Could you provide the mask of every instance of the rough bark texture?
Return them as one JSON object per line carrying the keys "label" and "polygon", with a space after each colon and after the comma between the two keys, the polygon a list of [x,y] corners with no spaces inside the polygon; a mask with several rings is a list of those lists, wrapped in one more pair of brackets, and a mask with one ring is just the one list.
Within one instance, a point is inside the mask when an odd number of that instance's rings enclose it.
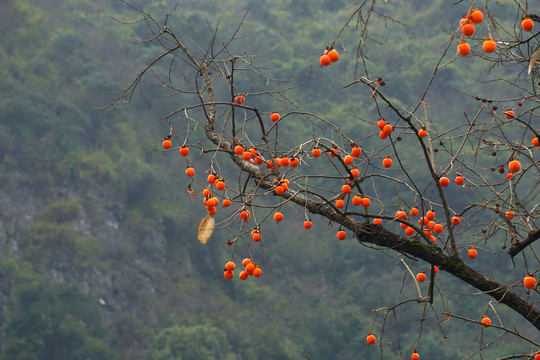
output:
{"label": "rough bark texture", "polygon": [[527,237],[523,240],[512,244],[508,252],[508,254],[512,257],[513,257],[523,250],[525,248],[537,240],[540,239],[540,230],[536,229],[538,230],[530,231]]}

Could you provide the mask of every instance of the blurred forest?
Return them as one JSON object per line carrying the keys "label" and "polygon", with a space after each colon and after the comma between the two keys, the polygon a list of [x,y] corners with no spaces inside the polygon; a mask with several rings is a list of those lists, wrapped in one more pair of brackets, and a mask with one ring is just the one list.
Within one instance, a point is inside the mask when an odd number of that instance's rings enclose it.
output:
{"label": "blurred forest", "polygon": [[[121,24],[138,18],[128,6],[117,0],[2,0],[0,7],[0,205],[0,359],[116,359],[121,360],[210,359],[340,359],[379,359],[379,349],[366,347],[365,338],[370,331],[375,315],[371,310],[415,296],[402,267],[392,266],[400,260],[360,245],[356,240],[337,242],[328,222],[314,220],[313,232],[302,229],[303,213],[296,210],[283,224],[265,230],[264,257],[264,276],[256,281],[228,281],[223,278],[223,265],[230,257],[226,229],[216,232],[205,246],[196,241],[197,225],[207,213],[186,190],[185,164],[177,152],[158,153],[151,151],[158,139],[168,134],[169,127],[156,129],[160,115],[176,108],[180,99],[160,98],[160,83],[148,76],[145,88],[150,104],[140,95],[114,112],[97,111],[159,52],[155,47],[133,40],[146,38],[145,23]],[[231,35],[249,9],[240,32],[243,40],[232,43],[230,51],[260,55],[258,62],[278,78],[292,78],[316,69],[322,52],[348,18],[355,3],[333,0],[134,0],[130,2],[162,19],[177,5],[167,24],[187,41],[205,47],[218,23],[224,38]],[[370,30],[373,42],[369,47],[369,69],[373,77],[383,76],[388,85],[388,95],[406,108],[423,91],[449,36],[468,5],[439,0],[430,1],[411,0],[384,3],[380,8],[401,22],[376,20]],[[367,95],[340,88],[355,79],[356,43],[354,32],[345,33],[339,47],[341,58],[331,71],[319,71],[308,84],[294,90],[300,108],[328,119],[359,138],[371,130],[348,113],[365,119],[376,115]],[[422,356],[426,359],[462,359],[492,337],[471,324],[450,320],[443,329],[432,320],[422,321],[425,305],[412,303],[398,309],[401,341],[386,358],[398,358],[401,345],[406,359],[422,325]],[[485,86],[491,78],[481,57],[467,57],[451,63],[439,74],[427,98],[431,115],[442,128],[455,126],[473,101],[457,91],[489,97],[513,97],[515,89]],[[489,300],[480,295],[459,302],[452,291],[475,292],[467,286],[443,275],[437,285],[446,295],[436,298],[462,314],[477,319]],[[493,358],[512,351],[525,353],[531,350],[520,342],[502,340],[482,352],[484,358]],[[497,262],[500,273],[490,274],[504,282],[514,264],[495,250],[489,261]],[[492,10],[501,23],[513,24],[517,16],[516,9],[503,3]],[[297,136],[309,136],[310,128],[291,121],[280,130]],[[260,108],[280,108],[269,97],[252,99]],[[514,80],[519,76],[512,68],[494,69],[498,76]],[[376,147],[368,138],[361,146],[368,151]],[[489,168],[499,160],[488,158],[484,167]],[[456,199],[467,195],[450,189]],[[397,196],[390,187],[383,196]]]}

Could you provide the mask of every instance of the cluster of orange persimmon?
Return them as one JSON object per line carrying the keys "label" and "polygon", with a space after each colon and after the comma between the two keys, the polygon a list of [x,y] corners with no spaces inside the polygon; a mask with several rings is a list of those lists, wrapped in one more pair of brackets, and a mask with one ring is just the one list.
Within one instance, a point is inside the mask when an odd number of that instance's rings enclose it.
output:
{"label": "cluster of orange persimmon", "polygon": [[[428,210],[424,216],[420,217],[418,223],[422,227],[424,232],[430,239],[434,243],[436,242],[436,238],[432,233],[439,234],[445,229],[443,225],[435,222],[435,214],[434,210]],[[398,210],[395,214],[395,218],[402,221],[400,221],[400,226],[404,229],[406,236],[412,236],[415,232],[414,228],[408,226],[406,222],[409,222],[406,211],[402,210]],[[452,225],[456,226],[460,224],[461,221],[460,216],[456,215],[451,219]],[[415,217],[419,215],[419,210],[417,207],[413,207],[409,212],[410,217]],[[382,224],[382,220],[378,218],[374,219],[374,224],[378,225]]]}
{"label": "cluster of orange persimmon", "polygon": [[384,140],[385,139],[393,132],[393,127],[392,125],[387,123],[384,118],[382,118],[378,121],[377,125],[380,130],[379,135],[380,138]]}
{"label": "cluster of orange persimmon", "polygon": [[[217,212],[216,207],[219,203],[219,199],[213,195],[213,193],[211,189],[213,185],[218,191],[223,191],[226,186],[225,181],[214,174],[210,174],[207,178],[208,186],[207,188],[203,189],[202,193],[203,199],[203,204],[205,205],[209,215],[213,215]],[[231,200],[223,196],[222,205],[224,207],[229,207],[231,204]]]}
{"label": "cluster of orange persimmon", "polygon": [[325,67],[330,65],[330,64],[338,61],[339,59],[339,55],[337,51],[331,46],[325,50],[323,54],[320,58],[320,64]]}
{"label": "cluster of orange persimmon", "polygon": [[[239,274],[239,278],[242,280],[246,280],[250,276],[259,277],[262,275],[262,271],[260,267],[255,264],[251,259],[245,258],[242,262],[242,266],[244,267],[244,271]],[[234,262],[228,261],[225,265],[224,273],[224,277],[229,280],[233,278],[234,274],[233,272],[236,267]]]}
{"label": "cluster of orange persimmon", "polygon": [[[484,15],[479,9],[473,9],[460,20],[460,28],[463,36],[468,37],[473,35],[475,31],[475,27],[474,24],[479,24],[483,22]],[[483,43],[483,50],[487,53],[491,53],[495,51],[496,47],[496,43],[490,35]],[[458,44],[457,51],[461,56],[465,56],[469,54],[471,49],[469,44],[463,40]]]}
{"label": "cluster of orange persimmon", "polygon": [[[476,31],[475,26],[483,22],[484,16],[480,10],[476,9],[472,9],[467,15],[464,15],[460,22],[459,26],[463,36],[468,37],[472,36]],[[492,53],[496,50],[497,44],[495,40],[489,35],[482,44],[483,51],[487,53]],[[462,40],[458,44],[457,49],[458,55],[465,56],[470,53],[471,49],[470,45],[466,41]],[[530,18],[526,16],[521,22],[521,26],[524,31],[532,31],[534,24]]]}

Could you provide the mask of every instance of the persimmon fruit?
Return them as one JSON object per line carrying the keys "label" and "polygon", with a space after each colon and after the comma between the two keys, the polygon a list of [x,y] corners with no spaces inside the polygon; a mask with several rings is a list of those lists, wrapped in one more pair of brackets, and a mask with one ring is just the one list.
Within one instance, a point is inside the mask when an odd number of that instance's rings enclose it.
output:
{"label": "persimmon fruit", "polygon": [[446,187],[448,186],[450,182],[448,178],[446,177],[441,177],[439,180],[440,184],[442,187]]}
{"label": "persimmon fruit", "polygon": [[250,217],[250,214],[249,210],[244,210],[240,212],[239,216],[243,221],[247,222]]}
{"label": "persimmon fruit", "polygon": [[346,232],[342,230],[339,230],[336,235],[339,241],[340,240],[345,240],[346,238]]}
{"label": "persimmon fruit", "polygon": [[252,154],[248,151],[244,151],[242,155],[242,159],[246,161],[250,160],[252,158]]}
{"label": "persimmon fruit", "polygon": [[532,31],[532,30],[534,26],[534,22],[528,17],[526,17],[522,20],[521,25],[522,29],[525,31]]}
{"label": "persimmon fruit", "polygon": [[243,259],[242,264],[243,267],[246,267],[250,262],[251,264],[252,260],[248,258],[244,258],[246,259]]}
{"label": "persimmon fruit", "polygon": [[194,167],[188,167],[186,170],[186,174],[189,178],[190,177],[194,176],[195,172],[196,171],[192,168]]}
{"label": "persimmon fruit", "polygon": [[272,122],[276,122],[280,119],[280,115],[279,114],[275,112],[270,115],[270,118]]}
{"label": "persimmon fruit", "polygon": [[352,148],[351,155],[355,158],[359,158],[361,154],[361,148],[357,146],[355,146]]}
{"label": "persimmon fruit", "polygon": [[419,282],[424,282],[426,279],[426,274],[422,272],[418,273],[416,277]]}
{"label": "persimmon fruit", "polygon": [[463,36],[470,36],[474,34],[475,30],[474,24],[470,20],[465,20],[461,26],[461,29]]}
{"label": "persimmon fruit", "polygon": [[529,275],[525,277],[523,281],[524,285],[524,287],[528,289],[532,289],[536,286],[536,282],[537,282],[535,278]]}
{"label": "persimmon fruit", "polygon": [[508,165],[509,170],[513,173],[520,171],[521,165],[519,161],[514,159],[515,160],[510,161]]}
{"label": "persimmon fruit", "polygon": [[388,135],[390,135],[393,131],[393,126],[389,124],[386,124],[383,128],[383,130],[382,131]]}
{"label": "persimmon fruit", "polygon": [[262,235],[258,229],[254,229],[251,234],[252,238],[255,242],[257,242],[261,241],[262,237]]}
{"label": "persimmon fruit", "polygon": [[472,259],[476,258],[477,256],[477,249],[476,251],[475,247],[473,247],[468,250],[468,257]]}
{"label": "persimmon fruit", "polygon": [[378,218],[374,218],[373,223],[376,225],[382,225],[382,219]]}
{"label": "persimmon fruit", "polygon": [[362,207],[367,208],[370,206],[370,202],[371,202],[369,198],[365,197],[361,200]]}
{"label": "persimmon fruit", "polygon": [[458,44],[457,49],[458,55],[465,56],[469,54],[471,49],[469,44],[464,41],[462,41]]}
{"label": "persimmon fruit", "polygon": [[320,64],[325,67],[330,65],[332,61],[331,62],[331,58],[327,55],[322,55],[320,58]]}
{"label": "persimmon fruit", "polygon": [[189,153],[189,148],[185,146],[183,146],[179,149],[179,153],[181,154],[181,156],[187,157]]}
{"label": "persimmon fruit", "polygon": [[370,333],[366,338],[366,342],[370,345],[374,344],[376,341],[376,337]]}
{"label": "persimmon fruit", "polygon": [[236,146],[235,146],[234,150],[235,154],[239,155],[243,154],[244,150],[244,148],[242,146],[238,145]]}
{"label": "persimmon fruit", "polygon": [[406,213],[406,212],[402,210],[398,210],[395,214],[395,217],[399,219],[403,219],[402,220],[406,219],[407,214]]}
{"label": "persimmon fruit", "polygon": [[392,165],[392,159],[390,157],[386,157],[383,161],[383,166],[386,168],[390,168]]}
{"label": "persimmon fruit", "polygon": [[164,139],[166,140],[163,140],[162,145],[164,149],[169,149],[171,148],[172,144],[171,140],[167,139]]}
{"label": "persimmon fruit", "polygon": [[217,189],[221,191],[225,189],[226,185],[224,181],[220,180],[215,184]]}
{"label": "persimmon fruit", "polygon": [[483,316],[482,320],[481,318],[481,323],[482,323],[484,327],[488,328],[491,324],[492,323],[490,318],[486,316]]}
{"label": "persimmon fruit", "polygon": [[306,220],[303,225],[305,229],[310,229],[312,226],[312,222],[308,220]]}
{"label": "persimmon fruit", "polygon": [[484,52],[489,53],[493,53],[496,49],[496,42],[492,39],[494,38],[487,38],[483,43],[483,48]]}
{"label": "persimmon fruit", "polygon": [[333,49],[328,52],[327,56],[330,58],[331,62],[337,62],[339,59],[339,53],[334,49]]}
{"label": "persimmon fruit", "polygon": [[359,196],[354,196],[351,201],[354,206],[359,206],[362,202],[362,198]]}
{"label": "persimmon fruit", "polygon": [[245,268],[245,270],[248,275],[252,275],[254,270],[255,270],[256,266],[253,262],[249,263]]}
{"label": "persimmon fruit", "polygon": [[504,112],[504,114],[507,119],[513,119],[515,114],[513,110],[508,110]]}
{"label": "persimmon fruit", "polygon": [[474,9],[470,14],[470,18],[473,23],[478,24],[483,22],[484,16],[482,12],[480,10]]}

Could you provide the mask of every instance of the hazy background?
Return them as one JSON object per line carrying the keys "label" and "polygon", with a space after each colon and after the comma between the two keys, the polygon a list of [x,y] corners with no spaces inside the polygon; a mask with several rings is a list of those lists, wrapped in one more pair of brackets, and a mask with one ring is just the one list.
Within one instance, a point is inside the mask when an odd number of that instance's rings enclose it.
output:
{"label": "hazy background", "polygon": [[[305,231],[302,209],[286,208],[288,216],[279,226],[266,226],[263,236],[264,251],[253,254],[261,264],[264,256],[263,277],[246,281],[223,279],[223,267],[232,250],[225,244],[231,232],[221,229],[204,247],[196,239],[196,225],[207,214],[199,197],[193,198],[186,192],[185,160],[175,152],[151,154],[158,118],[179,106],[180,101],[161,98],[159,84],[149,76],[144,87],[152,108],[138,95],[112,113],[97,111],[161,50],[152,45],[132,43],[129,39],[149,37],[145,23],[122,25],[113,18],[131,22],[139,15],[117,0],[1,0],[0,11],[0,209],[0,330],[3,360],[24,359],[160,359],[305,359],[379,359],[380,345],[365,347],[367,333],[381,334],[382,322],[371,310],[416,296],[412,283],[396,259],[364,247],[350,237],[342,243],[335,240],[335,230],[324,219],[313,217],[314,229]],[[178,3],[167,25],[189,45],[199,44],[205,49],[212,28],[219,22],[219,32],[226,40],[249,8],[240,34],[245,37],[231,44],[231,52],[259,54],[258,62],[276,77],[289,78],[317,69],[320,55],[358,4],[335,0],[161,1],[132,1],[161,20]],[[373,79],[382,76],[388,84],[384,91],[400,105],[409,106],[422,92],[447,39],[468,6],[440,0],[427,3],[418,1],[381,3],[377,9],[404,24],[374,20],[369,34],[383,44],[368,44],[369,70]],[[453,319],[441,329],[435,322],[444,308],[478,320],[487,309],[488,297],[464,297],[446,289],[476,292],[440,273],[438,287],[446,295],[437,297],[435,311],[414,302],[396,309],[400,338],[397,342],[394,316],[389,317],[383,332],[387,340],[382,358],[396,358],[400,346],[408,359],[422,329],[419,351],[423,359],[459,359],[473,352],[481,339],[484,344],[496,335]],[[352,26],[337,44],[341,61],[316,73],[312,80],[292,93],[305,111],[316,113],[337,124],[353,138],[362,139],[375,130],[346,113],[374,121],[378,119],[366,88],[339,88],[355,79],[355,56],[359,35]],[[482,59],[472,56],[450,63],[439,75],[427,97],[432,115],[441,130],[462,122],[463,112],[478,105],[457,93],[455,89],[488,97],[513,97],[512,90],[481,84],[488,79]],[[502,339],[483,353],[486,358],[531,350],[518,341]],[[488,262],[506,270],[494,275],[503,282],[513,278],[511,261],[495,252]],[[311,129],[303,123],[290,121],[280,131],[309,139]],[[491,10],[504,22],[512,25],[517,13],[508,4]],[[253,98],[252,103],[265,108],[281,108],[270,98]],[[202,174],[209,162],[193,151],[190,155]],[[521,318],[498,307],[509,328]],[[381,186],[379,197],[396,197],[391,186]],[[360,144],[368,152],[380,145],[368,138]],[[515,79],[513,69],[500,69],[499,74]],[[240,249],[234,258],[238,265],[248,253]],[[157,139],[168,134],[168,127],[157,130]],[[485,167],[495,166],[499,160],[490,158]],[[221,221],[227,216],[219,209],[216,218]],[[451,44],[448,60],[455,54],[455,44]],[[468,195],[450,194],[456,201]],[[428,271],[423,263],[417,269]]]}

